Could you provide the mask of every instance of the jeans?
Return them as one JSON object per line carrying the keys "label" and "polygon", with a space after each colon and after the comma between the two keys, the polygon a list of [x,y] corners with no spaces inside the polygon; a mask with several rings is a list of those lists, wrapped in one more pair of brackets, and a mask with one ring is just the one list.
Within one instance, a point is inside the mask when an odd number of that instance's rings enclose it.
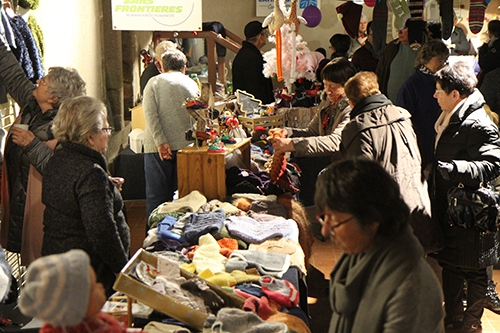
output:
{"label": "jeans", "polygon": [[[443,269],[442,271],[443,287],[446,314],[445,325],[451,324],[463,320],[464,325],[469,326],[473,324],[480,324],[484,309],[484,300],[487,289],[487,279],[486,268],[478,269],[471,269],[453,266],[439,262]],[[464,281],[467,282],[467,306],[464,312],[462,299],[464,292]]]}
{"label": "jeans", "polygon": [[158,153],[148,153],[144,154],[144,165],[146,189],[146,211],[148,219],[152,211],[164,202],[172,202],[174,194],[178,187],[177,172],[177,151],[173,151],[171,159],[161,160]]}

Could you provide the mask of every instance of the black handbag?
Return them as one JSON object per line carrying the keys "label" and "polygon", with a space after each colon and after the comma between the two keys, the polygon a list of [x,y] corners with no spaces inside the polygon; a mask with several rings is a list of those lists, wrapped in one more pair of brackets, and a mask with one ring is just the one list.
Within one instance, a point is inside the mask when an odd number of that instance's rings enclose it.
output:
{"label": "black handbag", "polygon": [[452,187],[447,191],[448,205],[446,213],[446,218],[449,224],[454,226],[458,226],[466,228],[473,228],[482,232],[498,232],[498,222],[500,210],[500,195],[490,186],[485,186],[481,183],[477,189],[470,189],[465,187],[461,183],[457,186]]}

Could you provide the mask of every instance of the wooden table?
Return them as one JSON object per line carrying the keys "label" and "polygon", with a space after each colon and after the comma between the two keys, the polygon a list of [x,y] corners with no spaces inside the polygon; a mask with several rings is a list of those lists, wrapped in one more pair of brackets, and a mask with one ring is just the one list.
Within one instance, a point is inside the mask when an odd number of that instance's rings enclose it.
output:
{"label": "wooden table", "polygon": [[179,198],[188,195],[191,191],[196,190],[200,191],[208,200],[217,199],[223,201],[226,196],[226,156],[239,148],[246,168],[250,169],[250,137],[243,139],[236,139],[238,143],[231,145],[226,145],[225,152],[218,153],[214,152],[207,152],[207,146],[203,146],[198,149],[193,145],[180,149],[177,154],[177,162],[178,184]]}

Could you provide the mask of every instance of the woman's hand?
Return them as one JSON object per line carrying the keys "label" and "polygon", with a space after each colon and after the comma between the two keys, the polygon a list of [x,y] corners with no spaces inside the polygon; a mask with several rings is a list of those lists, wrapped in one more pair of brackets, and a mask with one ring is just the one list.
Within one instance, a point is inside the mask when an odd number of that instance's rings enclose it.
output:
{"label": "woman's hand", "polygon": [[117,189],[120,191],[122,191],[122,186],[124,182],[124,178],[118,177],[112,177],[110,176],[109,178]]}
{"label": "woman's hand", "polygon": [[272,144],[274,149],[274,153],[282,153],[291,152],[295,151],[295,149],[292,139],[288,138],[273,138],[272,140]]}
{"label": "woman's hand", "polygon": [[35,135],[31,131],[22,129],[17,127],[13,127],[11,131],[11,134],[13,142],[18,145],[22,147],[26,147],[28,145],[35,139]]}

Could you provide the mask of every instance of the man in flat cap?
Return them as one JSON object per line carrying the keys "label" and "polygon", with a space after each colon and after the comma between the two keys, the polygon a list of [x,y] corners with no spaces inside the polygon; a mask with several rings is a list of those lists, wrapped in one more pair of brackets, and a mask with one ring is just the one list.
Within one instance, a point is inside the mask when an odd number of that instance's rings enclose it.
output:
{"label": "man in flat cap", "polygon": [[234,59],[232,69],[233,86],[234,90],[239,89],[247,92],[251,94],[257,99],[261,100],[263,104],[268,104],[274,102],[272,79],[264,77],[263,71],[264,65],[264,61],[260,49],[265,45],[268,34],[267,28],[263,28],[261,22],[257,21],[251,21],[245,27],[244,32],[246,40],[242,42],[242,47]]}

